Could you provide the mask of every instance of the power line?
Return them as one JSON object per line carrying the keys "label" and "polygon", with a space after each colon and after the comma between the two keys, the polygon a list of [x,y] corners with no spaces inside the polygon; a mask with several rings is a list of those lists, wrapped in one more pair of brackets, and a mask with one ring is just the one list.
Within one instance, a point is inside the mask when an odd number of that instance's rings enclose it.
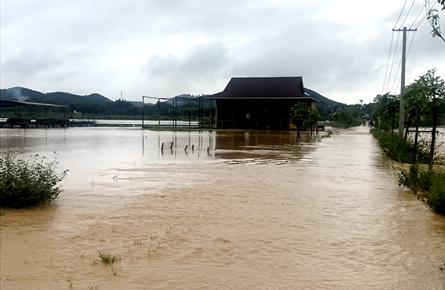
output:
{"label": "power line", "polygon": [[406,15],[404,20],[401,25],[402,28],[403,26],[406,21],[413,6],[415,2],[415,0],[413,0],[413,1]]}
{"label": "power line", "polygon": [[[390,91],[388,92],[395,92],[395,90],[396,84],[398,87],[401,78],[402,77],[398,76],[400,69],[402,61],[401,58],[396,72],[396,73],[394,77],[394,81]],[[397,83],[396,82],[397,80]]]}
{"label": "power line", "polygon": [[[420,16],[421,15],[422,15],[424,9],[426,9],[426,3],[425,3],[422,8],[419,12],[417,16],[413,22],[413,23],[410,27],[410,29],[412,29],[414,25]],[[417,29],[422,21],[423,21],[423,18],[415,28]]]}
{"label": "power line", "polygon": [[414,34],[413,32],[409,48],[408,49],[407,55],[406,59],[408,60],[408,59],[412,45],[414,40],[416,30],[415,32],[414,30]]}
{"label": "power line", "polygon": [[[394,50],[394,54],[392,60],[393,58],[391,65],[390,73],[389,73],[387,86],[390,85],[388,84],[391,78],[392,72],[394,66],[394,62],[396,57],[398,44],[400,36],[400,34],[397,34],[397,38],[396,43]],[[388,86],[386,89],[387,92],[388,88]]]}
{"label": "power line", "polygon": [[407,0],[405,0],[405,1],[399,15],[395,25],[393,26],[396,27],[399,21],[405,7]]}
{"label": "power line", "polygon": [[428,12],[432,9],[434,8],[434,7],[437,3],[438,2],[434,2],[431,7],[428,7],[430,2],[429,0],[425,0],[424,10],[425,8],[425,14],[422,19],[419,23],[415,28],[416,29],[422,24],[424,20],[426,20],[428,16]]}
{"label": "power line", "polygon": [[383,94],[385,89],[386,80],[388,71],[390,58],[391,54],[391,51],[393,43],[394,35],[394,30],[391,37],[391,41],[389,51],[387,62],[385,73],[384,81],[383,84],[381,94]]}

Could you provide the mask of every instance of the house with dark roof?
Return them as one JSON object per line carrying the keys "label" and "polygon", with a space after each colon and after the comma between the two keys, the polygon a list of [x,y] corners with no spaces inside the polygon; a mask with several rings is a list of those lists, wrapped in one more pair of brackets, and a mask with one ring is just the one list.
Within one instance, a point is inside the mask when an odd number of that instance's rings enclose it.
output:
{"label": "house with dark roof", "polygon": [[232,78],[222,92],[208,96],[208,98],[215,101],[216,105],[215,110],[215,128],[263,129],[280,130],[285,130],[289,129],[290,121],[290,109],[299,102],[303,102],[310,106],[315,108],[316,100],[304,92],[303,82],[302,77],[246,77],[242,78]]}

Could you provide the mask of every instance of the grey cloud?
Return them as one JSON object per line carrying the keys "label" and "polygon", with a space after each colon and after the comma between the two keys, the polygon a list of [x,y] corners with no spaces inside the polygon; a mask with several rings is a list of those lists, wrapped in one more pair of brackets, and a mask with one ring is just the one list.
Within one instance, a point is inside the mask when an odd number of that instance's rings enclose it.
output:
{"label": "grey cloud", "polygon": [[[201,0],[184,1],[168,0],[127,1],[121,0],[110,1],[88,0],[68,1],[46,0],[39,1],[17,0],[2,1],[2,84],[30,85],[35,90],[43,87],[88,94],[89,90],[111,96],[123,89],[127,96],[139,96],[143,94],[155,94],[167,96],[183,93],[212,93],[223,89],[231,76],[277,76],[302,75],[305,83],[311,88],[323,92],[341,92],[365,89],[369,91],[376,87],[376,94],[380,92],[387,60],[392,27],[400,11],[387,12],[374,21],[362,22],[357,18],[355,23],[337,18],[331,20],[329,8],[338,2],[314,1],[270,1],[248,0],[209,1]],[[438,38],[431,39],[426,21],[419,29],[409,57],[408,74],[411,68],[425,67],[436,63],[443,68],[444,46]],[[351,5],[366,10],[372,3]]]}
{"label": "grey cloud", "polygon": [[173,75],[179,75],[184,74],[188,77],[198,77],[220,70],[225,60],[226,51],[219,42],[214,44],[204,45],[200,45],[192,49],[184,57],[176,57],[170,54],[166,56],[157,55],[150,58],[143,67],[143,69],[149,76],[158,78]]}

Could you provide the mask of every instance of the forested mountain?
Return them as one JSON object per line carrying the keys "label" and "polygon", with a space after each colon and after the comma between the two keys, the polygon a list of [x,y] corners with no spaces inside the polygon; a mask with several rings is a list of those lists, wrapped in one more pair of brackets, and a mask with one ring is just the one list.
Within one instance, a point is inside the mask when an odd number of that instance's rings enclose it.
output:
{"label": "forested mountain", "polygon": [[1,99],[12,100],[25,101],[40,102],[64,105],[87,103],[88,104],[102,104],[111,103],[111,100],[101,95],[96,93],[85,96],[82,96],[69,93],[61,92],[43,93],[29,89],[21,87],[13,87],[15,88],[3,89],[0,90]]}

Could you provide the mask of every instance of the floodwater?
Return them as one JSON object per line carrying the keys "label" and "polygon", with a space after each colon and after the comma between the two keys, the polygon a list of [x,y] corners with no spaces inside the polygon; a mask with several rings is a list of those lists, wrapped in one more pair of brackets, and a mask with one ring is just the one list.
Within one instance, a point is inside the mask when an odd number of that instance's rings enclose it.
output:
{"label": "floodwater", "polygon": [[[1,129],[1,151],[11,149],[58,159],[60,169],[70,170],[63,184],[65,190],[53,204],[21,210],[5,210],[1,220],[1,289],[200,289],[445,289],[445,273],[438,268],[445,259],[445,218],[434,213],[410,191],[397,185],[397,172],[381,151],[366,127],[356,127],[313,142],[305,135],[297,144],[294,132],[155,132],[130,128]],[[112,266],[98,262],[98,251],[108,251],[121,257],[121,261]]]}

